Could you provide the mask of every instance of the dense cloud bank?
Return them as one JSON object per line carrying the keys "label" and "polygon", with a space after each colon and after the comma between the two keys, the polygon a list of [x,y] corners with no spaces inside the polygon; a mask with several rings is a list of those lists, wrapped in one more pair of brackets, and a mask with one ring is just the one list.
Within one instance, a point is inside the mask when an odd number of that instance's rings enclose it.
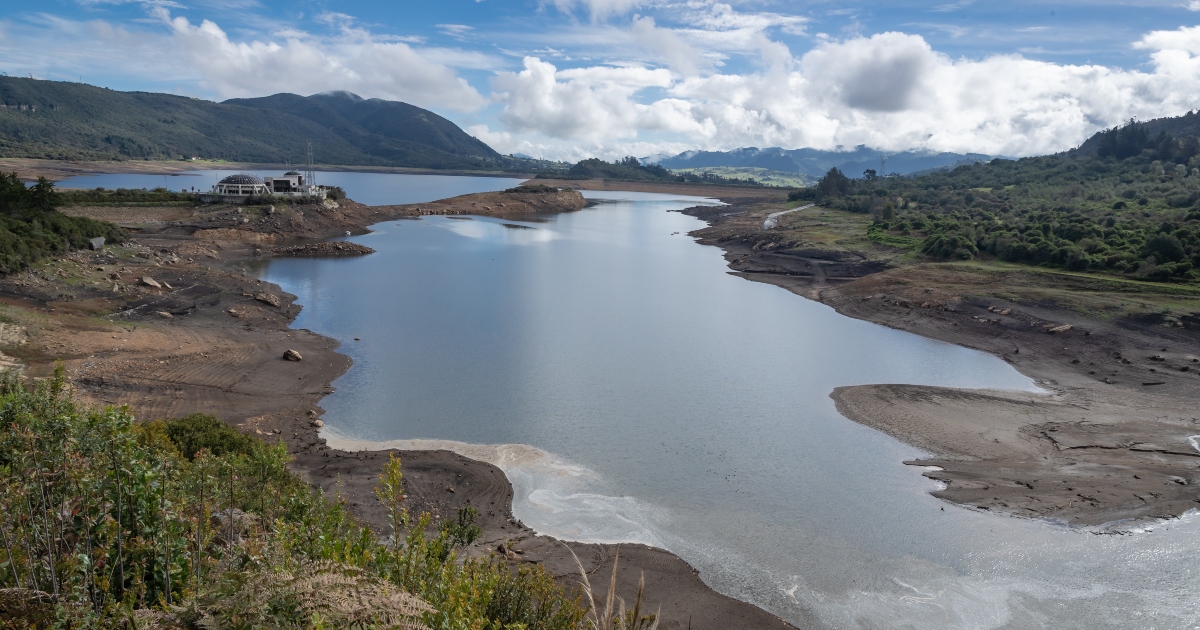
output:
{"label": "dense cloud bank", "polygon": [[[980,60],[952,59],[935,51],[919,36],[893,32],[824,43],[798,58],[775,48],[765,70],[752,74],[683,76],[638,68],[595,68],[560,70],[537,57],[526,57],[521,71],[499,73],[493,82],[494,97],[504,104],[500,119],[509,131],[535,132],[548,138],[602,145],[614,138],[634,139],[644,131],[684,138],[695,146],[721,149],[743,146],[812,147],[826,149],[863,144],[887,150],[915,148],[1021,156],[1054,152],[1075,146],[1098,129],[1115,125],[1128,117],[1149,118],[1184,113],[1200,104],[1200,26],[1150,33],[1135,45],[1150,54],[1149,71],[1113,69],[1095,65],[1061,65],[1006,54]],[[638,98],[652,86],[666,95],[650,100]],[[492,134],[493,143],[507,140]]]}
{"label": "dense cloud bank", "polygon": [[[578,22],[559,37],[561,42],[584,40],[602,53],[580,59],[552,48],[515,50],[479,43],[456,48],[430,46],[424,37],[384,36],[342,14],[321,14],[326,33],[320,36],[294,27],[256,30],[226,17],[195,20],[170,13],[163,3],[149,9],[149,20],[127,24],[45,17],[22,27],[0,18],[0,57],[11,66],[42,68],[60,75],[117,73],[220,99],[288,92],[303,94],[337,90],[402,101],[454,115],[470,132],[502,152],[564,159],[674,153],[690,149],[724,150],[745,146],[832,149],[863,144],[885,150],[921,149],[1020,156],[1060,151],[1077,145],[1097,130],[1136,116],[1142,119],[1181,114],[1200,105],[1200,26],[1151,31],[1133,43],[1132,54],[1144,61],[1132,69],[1040,61],[1013,54],[954,59],[933,49],[923,36],[899,32],[839,38],[806,34],[807,17],[746,11],[712,0],[690,0],[679,5],[670,27],[637,12],[655,4],[647,0],[553,0],[553,9],[577,15]],[[445,23],[438,28],[457,37],[482,37],[474,27]],[[784,35],[813,44],[800,54],[779,41]],[[55,56],[38,54],[53,39]]]}

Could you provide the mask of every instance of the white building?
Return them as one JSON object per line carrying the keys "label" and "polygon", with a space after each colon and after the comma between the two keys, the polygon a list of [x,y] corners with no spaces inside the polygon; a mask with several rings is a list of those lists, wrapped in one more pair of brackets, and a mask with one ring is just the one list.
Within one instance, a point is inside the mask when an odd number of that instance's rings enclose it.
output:
{"label": "white building", "polygon": [[290,197],[302,197],[318,199],[325,199],[327,195],[325,190],[306,181],[305,176],[295,171],[290,171],[279,177],[268,177],[261,179],[251,174],[243,173],[227,176],[214,185],[209,193],[200,195],[200,200],[205,202],[244,203],[250,196],[263,197],[271,196]]}
{"label": "white building", "polygon": [[243,173],[228,176],[220,180],[211,191],[213,195],[226,196],[264,196],[270,193],[263,180],[253,175]]}

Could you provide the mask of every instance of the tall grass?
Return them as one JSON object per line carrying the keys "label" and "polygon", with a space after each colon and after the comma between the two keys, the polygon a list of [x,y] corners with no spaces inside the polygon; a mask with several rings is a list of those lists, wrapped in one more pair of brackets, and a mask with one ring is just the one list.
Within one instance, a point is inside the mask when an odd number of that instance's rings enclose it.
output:
{"label": "tall grass", "polygon": [[460,513],[458,520],[436,528],[427,514],[410,520],[403,506],[401,462],[392,459],[382,476],[378,496],[392,516],[393,535],[385,542],[287,470],[286,448],[248,439],[219,421],[204,416],[139,424],[126,409],[85,407],[74,403],[60,369],[53,378],[28,387],[10,373],[0,378],[0,562],[0,626],[275,628],[427,628],[453,630],[565,630],[585,627],[587,610],[539,568],[513,568],[496,559],[460,560],[457,550],[479,535],[471,510]]}

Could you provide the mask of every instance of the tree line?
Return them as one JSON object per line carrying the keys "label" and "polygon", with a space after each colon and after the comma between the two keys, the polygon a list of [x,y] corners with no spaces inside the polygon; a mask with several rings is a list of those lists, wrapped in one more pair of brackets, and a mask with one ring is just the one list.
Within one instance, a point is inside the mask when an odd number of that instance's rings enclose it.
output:
{"label": "tree line", "polygon": [[968,260],[980,257],[1080,271],[1093,271],[1161,281],[1194,281],[1200,277],[1200,143],[1196,137],[1176,138],[1164,131],[1153,137],[1137,122],[1098,133],[1097,149],[1092,154],[1078,151],[1017,160],[998,159],[916,177],[882,177],[868,170],[862,178],[850,178],[835,167],[811,188],[793,192],[792,199],[808,199],[832,208],[874,215],[871,238],[891,245],[910,248],[940,260]]}

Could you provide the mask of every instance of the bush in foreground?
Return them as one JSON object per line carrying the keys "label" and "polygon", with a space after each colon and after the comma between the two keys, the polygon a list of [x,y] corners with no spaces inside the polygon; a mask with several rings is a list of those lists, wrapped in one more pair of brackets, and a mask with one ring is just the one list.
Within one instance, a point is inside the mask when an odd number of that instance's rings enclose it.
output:
{"label": "bush in foreground", "polygon": [[455,549],[479,535],[467,511],[455,522],[436,529],[425,515],[411,525],[404,510],[399,460],[391,461],[381,478],[378,496],[394,517],[390,545],[350,518],[340,504],[325,499],[288,471],[285,447],[266,445],[206,416],[137,424],[125,409],[84,407],[73,402],[60,369],[54,378],[27,387],[9,372],[0,385],[0,559],[0,624],[6,627],[407,628],[526,630],[581,628],[590,625],[579,599],[568,597],[541,568],[514,569],[496,560],[460,560]]}

